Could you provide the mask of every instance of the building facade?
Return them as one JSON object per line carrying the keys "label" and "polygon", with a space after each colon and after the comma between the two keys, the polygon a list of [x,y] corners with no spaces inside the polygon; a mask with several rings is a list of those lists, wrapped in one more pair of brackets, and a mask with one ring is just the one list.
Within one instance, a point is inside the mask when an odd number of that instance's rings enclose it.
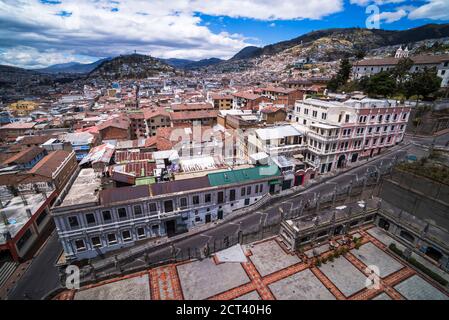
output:
{"label": "building facade", "polygon": [[250,206],[260,201],[269,193],[279,192],[283,177],[276,165],[212,173],[202,177],[153,184],[149,188],[147,185],[109,189],[98,191],[100,178],[90,169],[82,169],[64,201],[51,209],[61,243],[62,242],[67,260],[91,258],[103,253],[130,246],[144,239],[173,235],[199,225],[222,219],[236,210]]}
{"label": "building facade", "polygon": [[[441,83],[441,87],[448,87],[449,83],[449,55],[437,55],[433,56],[415,56],[410,58],[414,63],[409,72],[417,72],[422,70],[425,68],[435,68],[437,75],[442,79]],[[368,77],[372,75],[380,72],[393,70],[401,59],[402,58],[391,57],[390,58],[374,59],[367,59],[359,61],[353,64],[352,71],[352,79],[359,79],[366,76]]]}
{"label": "building facade", "polygon": [[304,155],[304,159],[307,164],[318,169],[320,174],[345,166],[350,162],[355,162],[378,154],[384,149],[392,146],[402,141],[410,113],[410,108],[391,100],[364,99],[360,100],[350,100],[343,102],[331,102],[312,99],[307,99],[297,102],[291,116],[291,121],[296,123],[303,127],[307,137],[307,150]]}

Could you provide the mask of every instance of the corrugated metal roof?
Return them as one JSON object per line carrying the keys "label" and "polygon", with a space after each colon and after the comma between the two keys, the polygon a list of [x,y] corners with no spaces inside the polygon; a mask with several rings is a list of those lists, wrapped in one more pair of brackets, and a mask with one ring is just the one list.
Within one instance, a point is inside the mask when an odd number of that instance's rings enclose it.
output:
{"label": "corrugated metal roof", "polygon": [[197,178],[187,179],[164,182],[153,184],[150,187],[152,196],[174,193],[179,192],[188,191],[210,187],[209,179],[206,177],[199,177]]}
{"label": "corrugated metal roof", "polygon": [[99,197],[101,204],[105,205],[113,203],[131,200],[148,197],[149,195],[149,189],[147,185],[140,186],[136,186],[116,188],[108,189],[100,191]]}
{"label": "corrugated metal roof", "polygon": [[252,168],[236,170],[232,170],[224,172],[212,173],[208,175],[209,182],[211,186],[219,186],[229,184],[239,183],[243,183],[249,181],[265,179],[271,177],[276,177],[280,175],[279,168],[275,165],[271,165],[269,166],[261,166]]}

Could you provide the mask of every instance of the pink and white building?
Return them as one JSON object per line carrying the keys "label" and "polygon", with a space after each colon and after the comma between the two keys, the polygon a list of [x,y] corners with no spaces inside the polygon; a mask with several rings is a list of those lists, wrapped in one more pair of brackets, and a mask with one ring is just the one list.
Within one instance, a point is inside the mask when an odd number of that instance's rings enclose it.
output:
{"label": "pink and white building", "polygon": [[378,154],[384,149],[392,146],[402,141],[410,112],[410,107],[404,106],[393,100],[364,99],[360,100],[351,99],[344,102],[328,101],[308,98],[296,102],[290,120],[304,131],[306,138],[306,150],[304,154],[304,161],[309,165],[316,168],[319,173],[325,173],[345,166],[349,163],[368,158]]}

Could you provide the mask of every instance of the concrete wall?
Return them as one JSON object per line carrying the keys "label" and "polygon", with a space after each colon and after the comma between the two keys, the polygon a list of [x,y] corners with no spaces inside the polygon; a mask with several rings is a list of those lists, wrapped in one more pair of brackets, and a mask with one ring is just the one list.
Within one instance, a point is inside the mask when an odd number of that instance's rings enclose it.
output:
{"label": "concrete wall", "polygon": [[380,197],[393,205],[418,217],[423,220],[432,221],[437,225],[441,227],[449,230],[449,186],[434,182],[428,179],[407,173],[400,173],[396,172],[391,179],[386,179],[383,181],[380,193]]}

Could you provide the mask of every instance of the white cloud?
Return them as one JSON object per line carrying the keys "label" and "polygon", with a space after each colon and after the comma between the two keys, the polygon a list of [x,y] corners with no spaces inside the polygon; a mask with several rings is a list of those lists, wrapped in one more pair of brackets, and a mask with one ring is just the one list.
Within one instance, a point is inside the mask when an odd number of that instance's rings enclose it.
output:
{"label": "white cloud", "polygon": [[333,13],[340,12],[343,8],[343,0],[328,0],[324,1],[316,0],[298,0],[294,1],[290,0],[233,0],[217,1],[191,0],[190,2],[195,11],[211,15],[222,15],[235,18],[242,17],[264,20],[279,20],[302,19],[319,19]]}
{"label": "white cloud", "polygon": [[406,11],[403,9],[399,9],[399,10],[392,12],[382,12],[379,14],[379,18],[381,22],[382,21],[386,23],[391,23],[399,20],[406,16],[407,16],[407,11]]}
{"label": "white cloud", "polygon": [[26,66],[29,68],[43,68],[50,65],[62,63],[73,62],[89,63],[93,61],[91,60],[76,56],[73,52],[63,52],[53,49],[40,51],[34,48],[25,46],[19,46],[5,49],[0,49],[0,64],[15,66]]}
{"label": "white cloud", "polygon": [[[207,25],[202,25],[198,13],[216,16],[239,17],[263,20],[308,19],[318,19],[343,9],[342,0],[328,0],[324,2],[320,0],[228,0],[224,1],[190,0],[154,0],[150,1],[128,0],[122,2],[106,0],[60,0],[62,3],[46,4],[38,0],[0,0],[0,49],[4,52],[17,52],[18,47],[35,48],[34,52],[27,48],[29,58],[37,53],[47,57],[48,61],[64,62],[72,55],[95,57],[105,57],[136,51],[162,57],[179,57],[191,59],[198,59],[215,56],[222,58],[229,58],[242,48],[252,44],[249,38],[234,34],[212,32]],[[58,60],[52,49],[62,54]],[[22,66],[33,65],[31,60]],[[45,61],[40,58],[39,65]],[[3,53],[3,62],[7,61]]]}
{"label": "white cloud", "polygon": [[427,0],[427,3],[423,5],[412,10],[408,16],[409,19],[421,19],[444,20],[449,20],[449,0]]}
{"label": "white cloud", "polygon": [[406,1],[407,0],[350,0],[350,1],[351,4],[355,4],[361,6],[366,6],[370,4],[382,5],[387,4],[393,4],[402,3]]}

